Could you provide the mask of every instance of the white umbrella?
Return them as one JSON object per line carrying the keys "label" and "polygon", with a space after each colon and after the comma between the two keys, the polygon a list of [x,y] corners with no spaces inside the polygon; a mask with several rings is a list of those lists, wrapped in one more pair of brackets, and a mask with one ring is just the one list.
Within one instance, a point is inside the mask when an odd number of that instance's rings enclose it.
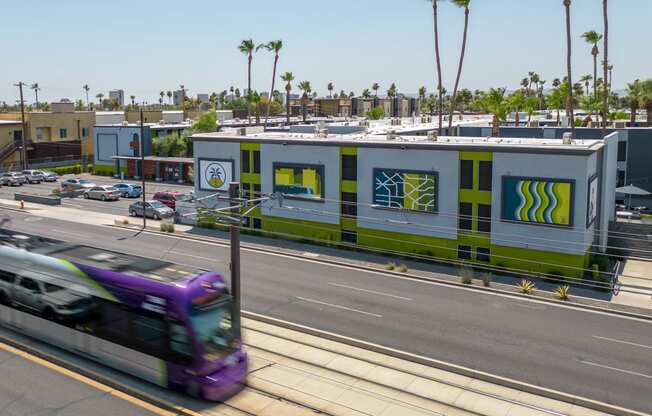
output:
{"label": "white umbrella", "polygon": [[645,196],[652,195],[651,193],[641,188],[634,186],[632,184],[622,187],[616,188],[616,193],[627,195],[629,198],[628,208],[631,208],[631,201],[632,195],[637,196]]}

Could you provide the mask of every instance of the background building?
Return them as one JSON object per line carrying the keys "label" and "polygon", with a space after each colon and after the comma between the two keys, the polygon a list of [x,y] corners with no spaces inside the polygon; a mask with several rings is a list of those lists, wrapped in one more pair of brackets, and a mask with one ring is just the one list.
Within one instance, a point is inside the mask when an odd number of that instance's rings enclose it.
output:
{"label": "background building", "polygon": [[[615,170],[617,151],[617,135],[611,135],[605,140],[588,140],[567,144],[551,139],[536,140],[441,137],[435,141],[423,136],[332,135],[317,137],[313,134],[279,134],[265,133],[246,136],[229,136],[213,133],[194,135],[195,163],[195,193],[201,197],[226,192],[230,180],[240,181],[244,193],[284,193],[283,203],[267,203],[249,215],[247,226],[277,235],[287,235],[323,242],[342,242],[387,252],[410,252],[433,259],[476,262],[503,268],[579,277],[590,267],[592,247],[605,248],[609,223],[614,219]],[[225,203],[207,198],[203,203],[222,207]]]}
{"label": "background building", "polygon": [[109,91],[109,99],[115,99],[120,107],[124,107],[124,90],[120,89],[115,89],[117,90],[113,90]]}
{"label": "background building", "polygon": [[[127,162],[115,159],[116,156],[123,156],[140,157],[141,136],[141,125],[125,123],[120,125],[99,125],[95,126],[94,144],[94,161],[95,171],[99,173],[112,174],[127,173]],[[144,156],[150,156],[152,151],[151,132],[149,125],[144,125]],[[140,176],[140,172],[135,176]]]}

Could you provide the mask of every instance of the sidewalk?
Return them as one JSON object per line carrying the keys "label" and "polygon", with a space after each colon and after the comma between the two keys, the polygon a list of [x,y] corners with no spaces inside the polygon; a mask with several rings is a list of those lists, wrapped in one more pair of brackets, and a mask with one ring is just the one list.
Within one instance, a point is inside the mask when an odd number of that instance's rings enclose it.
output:
{"label": "sidewalk", "polygon": [[630,289],[639,293],[621,292],[612,296],[611,302],[618,304],[638,307],[652,309],[652,263],[640,260],[626,259],[624,268],[619,278],[619,283],[623,285],[634,286],[638,286],[642,288]]}

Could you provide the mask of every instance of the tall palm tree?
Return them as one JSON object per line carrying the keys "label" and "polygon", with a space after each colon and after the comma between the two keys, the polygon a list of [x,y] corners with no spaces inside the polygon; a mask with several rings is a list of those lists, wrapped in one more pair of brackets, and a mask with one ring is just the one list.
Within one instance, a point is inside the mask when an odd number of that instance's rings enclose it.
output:
{"label": "tall palm tree", "polygon": [[508,106],[504,96],[505,92],[505,88],[492,88],[479,100],[479,104],[482,109],[488,113],[493,115],[492,126],[492,137],[496,137],[500,136],[500,121],[506,118]]}
{"label": "tall palm tree", "polygon": [[271,41],[264,45],[260,45],[257,49],[264,48],[268,51],[274,53],[274,62],[273,69],[272,84],[269,96],[269,101],[267,107],[264,123],[264,127],[266,127],[269,116],[271,106],[272,96],[275,89],[275,81],[278,61],[279,59],[279,53],[283,46],[282,40],[277,40],[275,41]]}
{"label": "tall palm tree", "polygon": [[604,52],[603,68],[604,72],[604,93],[602,106],[603,116],[602,134],[603,138],[606,137],[606,130],[607,118],[609,115],[609,103],[608,103],[611,85],[611,81],[608,57],[608,32],[609,28],[608,17],[608,0],[603,0],[603,10],[604,32],[604,42],[603,46]]}
{"label": "tall palm tree", "polygon": [[[566,35],[567,51],[567,79],[569,86],[573,85],[572,80],[572,52],[571,29],[571,20],[570,11],[572,0],[563,0],[563,4],[565,8]],[[575,127],[573,105],[573,88],[568,88],[568,102],[569,114],[566,115],[569,119],[572,140],[575,140],[576,136]]]}
{"label": "tall palm tree", "polygon": [[35,96],[35,100],[36,110],[40,109],[39,108],[38,91],[40,91],[40,88],[38,83],[35,83],[30,86],[30,87],[33,91],[34,89]]}
{"label": "tall palm tree", "polygon": [[597,71],[597,58],[599,51],[597,44],[602,39],[602,35],[592,29],[591,31],[584,32],[581,36],[584,40],[592,46],[591,50],[591,54],[593,57],[593,65],[594,67],[593,78],[594,84],[593,82],[594,97],[597,97],[597,78],[598,80]]}
{"label": "tall palm tree", "polygon": [[460,7],[464,8],[464,12],[465,16],[464,25],[463,38],[460,56],[456,78],[453,93],[451,99],[451,104],[448,127],[450,132],[452,124],[455,108],[459,83],[461,76],[462,68],[465,54],[467,38],[469,17],[469,8],[470,0],[452,0],[452,3]]}
{"label": "tall palm tree", "polygon": [[644,104],[646,109],[647,119],[647,126],[652,128],[652,79],[647,79],[641,82],[641,92],[642,96],[641,99]]}
{"label": "tall palm tree", "polygon": [[433,15],[434,37],[437,74],[438,107],[438,135],[442,135],[442,121],[443,99],[443,91],[442,82],[441,63],[439,45],[438,20],[437,15],[437,4],[439,0],[425,0],[432,3]]}
{"label": "tall palm tree", "polygon": [[558,88],[561,84],[561,82],[559,78],[554,78],[556,79],[553,79],[552,85],[554,88]]}
{"label": "tall palm tree", "polygon": [[508,107],[510,110],[515,112],[515,127],[519,127],[520,123],[520,111],[524,108],[525,104],[526,98],[522,90],[518,90],[508,97],[507,102]]}
{"label": "tall palm tree", "polygon": [[529,78],[526,77],[521,80],[521,84],[520,84],[525,94],[529,94],[529,88],[530,82]]}
{"label": "tall palm tree", "polygon": [[131,95],[130,97],[132,106],[136,105],[135,104],[135,97],[136,99],[135,95]]}
{"label": "tall palm tree", "polygon": [[172,102],[172,98],[173,94],[172,91],[168,90],[166,93],[166,96],[168,97],[168,101],[170,105]]}
{"label": "tall palm tree", "polygon": [[309,81],[303,81],[299,83],[299,89],[303,91],[303,93],[301,101],[303,120],[305,122],[307,118],[307,105],[309,100],[309,96],[312,91],[311,85]]}
{"label": "tall palm tree", "polygon": [[421,86],[418,91],[419,99],[422,101],[424,101],[426,96],[427,91],[425,86]]}
{"label": "tall palm tree", "polygon": [[591,80],[593,80],[593,77],[589,74],[584,74],[580,79],[580,81],[584,83],[586,91],[585,94],[588,96],[590,92],[589,91],[589,85]]}
{"label": "tall palm tree", "polygon": [[334,89],[334,85],[333,82],[329,82],[327,86],[327,90],[329,91],[329,97],[332,98],[332,93]]}
{"label": "tall palm tree", "polygon": [[160,98],[159,103],[162,105],[163,100],[165,96],[165,91],[161,91],[159,92]]}
{"label": "tall palm tree", "polygon": [[98,100],[98,106],[101,110],[102,106],[102,102],[104,95],[103,93],[98,93],[96,96],[96,97]]}
{"label": "tall palm tree", "polygon": [[626,88],[627,94],[630,104],[630,128],[635,126],[637,112],[643,100],[643,92],[641,82],[637,79],[632,83],[628,83]]}
{"label": "tall palm tree", "polygon": [[91,108],[90,107],[89,94],[90,86],[89,88],[88,84],[84,84],[83,88],[85,92],[86,96],[87,103],[87,107]]}
{"label": "tall palm tree", "polygon": [[364,89],[362,93],[362,97],[365,99],[367,99],[371,97],[371,93],[369,89]]}
{"label": "tall palm tree", "polygon": [[[239,46],[238,45],[238,50],[247,56],[248,62],[248,92],[251,93],[251,70],[254,50],[256,49],[255,45],[252,39],[248,39],[246,40],[242,40]],[[251,124],[250,113],[249,106],[247,106],[247,114],[248,124]]]}
{"label": "tall palm tree", "polygon": [[286,92],[286,119],[288,126],[290,123],[290,96],[292,88],[291,82],[295,79],[292,72],[285,72],[281,77],[282,81],[286,82],[285,88]]}
{"label": "tall palm tree", "polygon": [[233,101],[235,97],[234,95],[235,91],[235,87],[231,85],[229,90],[231,95],[231,101]]}
{"label": "tall palm tree", "polygon": [[397,93],[397,88],[395,84],[396,83],[392,83],[387,91],[387,95],[389,98],[393,98],[396,97]]}
{"label": "tall palm tree", "polygon": [[374,90],[376,98],[378,95],[378,90],[380,89],[380,85],[377,83],[373,83],[372,88]]}

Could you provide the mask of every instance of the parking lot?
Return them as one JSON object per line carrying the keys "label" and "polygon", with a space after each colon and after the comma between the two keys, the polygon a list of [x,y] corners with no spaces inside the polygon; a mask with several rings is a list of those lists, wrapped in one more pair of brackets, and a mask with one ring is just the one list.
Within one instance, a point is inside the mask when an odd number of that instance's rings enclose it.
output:
{"label": "parking lot", "polygon": [[[122,181],[109,177],[83,174],[85,175],[63,175],[58,182],[43,182],[39,184],[25,184],[18,187],[2,186],[0,189],[0,198],[14,200],[14,194],[17,192],[26,192],[44,195],[48,195],[56,188],[60,188],[62,180],[75,177],[82,177],[90,180],[99,185],[112,185]],[[105,201],[86,199],[80,196],[76,198],[63,198],[61,205],[79,209],[125,216],[128,216],[128,206],[141,198],[121,198],[117,201]],[[189,185],[170,184],[166,183],[146,182],[145,189],[147,199],[151,199],[153,195],[157,192],[169,190],[184,193],[190,193],[193,188]],[[121,182],[140,184],[140,181],[126,180]]]}

